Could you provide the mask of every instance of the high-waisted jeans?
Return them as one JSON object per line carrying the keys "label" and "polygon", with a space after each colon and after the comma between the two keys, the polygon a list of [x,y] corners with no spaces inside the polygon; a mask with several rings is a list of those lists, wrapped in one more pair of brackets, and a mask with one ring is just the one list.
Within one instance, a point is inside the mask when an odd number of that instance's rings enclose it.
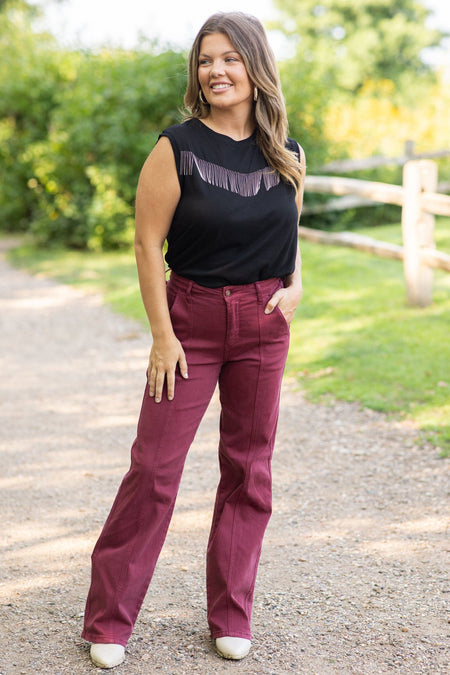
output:
{"label": "high-waisted jeans", "polygon": [[268,316],[264,312],[266,303],[283,282],[277,278],[245,285],[209,289],[172,273],[167,286],[168,301],[174,330],[186,353],[189,375],[186,381],[177,371],[174,400],[168,401],[164,393],[160,404],[150,397],[146,386],[135,440],[131,452],[131,466],[124,478],[92,555],[92,577],[86,607],[82,637],[94,643],[114,643],[126,646],[147,590],[169,525],[187,452],[218,382],[221,404],[219,457],[220,475],[207,551],[206,563],[208,622],[212,637],[234,636],[251,639],[250,624],[254,586],[264,533],[271,513],[271,462],[278,416],[280,388],[289,342],[289,328],[278,307]]}

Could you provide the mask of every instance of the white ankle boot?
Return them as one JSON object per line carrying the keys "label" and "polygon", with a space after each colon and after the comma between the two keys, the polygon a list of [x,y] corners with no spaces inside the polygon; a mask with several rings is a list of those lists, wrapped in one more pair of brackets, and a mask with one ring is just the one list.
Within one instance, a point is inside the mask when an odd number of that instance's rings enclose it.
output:
{"label": "white ankle boot", "polygon": [[228,659],[239,660],[244,658],[249,652],[251,645],[251,641],[247,639],[236,637],[230,637],[226,637],[216,638],[215,643],[218,654],[223,657]]}
{"label": "white ankle boot", "polygon": [[90,657],[95,666],[106,669],[115,667],[123,662],[125,657],[124,655],[125,649],[122,645],[114,644],[91,644],[90,653]]}

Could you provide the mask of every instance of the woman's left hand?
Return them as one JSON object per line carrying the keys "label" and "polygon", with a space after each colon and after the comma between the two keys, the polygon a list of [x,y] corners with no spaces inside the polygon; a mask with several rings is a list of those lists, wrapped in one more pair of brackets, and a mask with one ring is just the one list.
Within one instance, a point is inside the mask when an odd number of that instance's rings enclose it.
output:
{"label": "woman's left hand", "polygon": [[302,289],[292,286],[287,286],[289,287],[282,288],[275,292],[268,302],[265,308],[265,313],[270,314],[277,306],[283,315],[288,325],[292,322],[298,305],[302,296]]}

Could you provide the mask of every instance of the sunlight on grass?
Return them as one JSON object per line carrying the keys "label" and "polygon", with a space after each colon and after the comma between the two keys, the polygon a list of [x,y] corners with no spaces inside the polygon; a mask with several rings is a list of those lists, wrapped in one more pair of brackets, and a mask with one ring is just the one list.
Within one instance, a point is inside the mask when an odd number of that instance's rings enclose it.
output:
{"label": "sunlight on grass", "polygon": [[[450,431],[448,405],[450,394],[450,344],[448,339],[450,308],[450,274],[435,270],[434,303],[424,310],[406,306],[402,266],[399,262],[377,258],[346,249],[325,247],[303,242],[302,247],[304,264],[305,294],[294,321],[292,345],[287,368],[288,373],[297,377],[300,385],[314,401],[324,400],[330,396],[349,401],[359,401],[362,405],[388,413],[396,413],[414,419],[430,436],[443,453],[449,453]],[[399,237],[399,226],[386,226],[363,232],[379,239],[391,241]],[[441,227],[436,232],[437,248],[450,250],[450,219],[442,219]]]}
{"label": "sunlight on grass", "polygon": [[[450,453],[450,320],[450,274],[436,270],[432,306],[422,310],[406,306],[402,264],[397,261],[382,259],[348,249],[301,242],[304,270],[304,297],[293,322],[290,352],[286,372],[297,379],[300,387],[312,400],[324,402],[335,399],[360,402],[364,406],[413,420],[444,455]],[[102,292],[106,301],[115,310],[148,325],[140,297],[133,252],[85,253],[56,250],[41,251],[25,246],[11,252],[10,257],[15,264],[27,267],[32,273],[44,274],[91,292]],[[381,240],[401,242],[400,225],[391,225],[360,231]],[[450,219],[440,218],[436,228],[436,242],[439,250],[450,251]]]}

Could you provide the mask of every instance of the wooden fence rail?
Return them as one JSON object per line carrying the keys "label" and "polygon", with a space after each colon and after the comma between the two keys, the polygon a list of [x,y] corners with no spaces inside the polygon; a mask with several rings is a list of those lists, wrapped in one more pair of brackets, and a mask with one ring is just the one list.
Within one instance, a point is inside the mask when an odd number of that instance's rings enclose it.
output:
{"label": "wooden fence rail", "polygon": [[445,149],[437,151],[418,153],[415,152],[415,143],[411,140],[406,140],[404,147],[404,154],[396,157],[376,156],[358,159],[347,159],[334,161],[320,168],[320,172],[344,173],[354,171],[377,168],[382,166],[391,165],[403,166],[409,161],[423,159],[434,159],[450,157],[450,149]]}
{"label": "wooden fence rail", "polygon": [[402,186],[377,182],[328,176],[306,176],[305,190],[309,192],[324,193],[336,195],[350,195],[373,202],[395,204],[402,207],[402,224],[403,246],[398,246],[353,233],[329,233],[304,227],[299,228],[300,237],[321,243],[353,247],[376,255],[403,260],[408,304],[419,306],[427,306],[432,302],[433,268],[439,268],[450,272],[450,255],[435,250],[434,235],[435,215],[450,216],[450,196],[437,193],[437,165],[433,160],[410,160],[404,165]]}
{"label": "wooden fence rail", "polygon": [[[366,158],[337,160],[319,168],[319,172],[326,175],[344,173],[361,170],[378,168],[383,166],[392,165],[403,166],[409,161],[423,159],[434,159],[450,157],[450,149],[419,153],[415,153],[415,142],[407,139],[404,146],[404,151],[402,155],[396,157],[376,156]],[[383,202],[376,201],[354,194],[331,199],[325,203],[315,204],[305,204],[303,210],[304,215],[312,215],[330,212],[343,211],[352,208],[366,207],[378,205]],[[436,193],[450,193],[450,181],[440,181],[435,189]]]}

